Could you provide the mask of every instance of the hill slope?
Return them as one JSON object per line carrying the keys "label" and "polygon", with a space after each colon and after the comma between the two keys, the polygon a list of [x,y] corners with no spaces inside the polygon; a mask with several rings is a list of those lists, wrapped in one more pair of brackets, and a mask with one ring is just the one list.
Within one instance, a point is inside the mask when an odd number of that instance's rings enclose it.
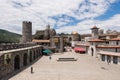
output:
{"label": "hill slope", "polygon": [[15,41],[15,43],[20,41],[21,35],[19,34],[13,33],[6,30],[4,30],[0,29],[0,43],[14,43]]}

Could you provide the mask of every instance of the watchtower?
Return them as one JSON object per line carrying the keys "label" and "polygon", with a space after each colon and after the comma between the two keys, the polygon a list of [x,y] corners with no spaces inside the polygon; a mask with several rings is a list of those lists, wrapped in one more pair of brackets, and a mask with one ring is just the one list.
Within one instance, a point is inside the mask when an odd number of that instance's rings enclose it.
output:
{"label": "watchtower", "polygon": [[92,33],[92,38],[97,39],[98,39],[99,35],[99,27],[98,29],[95,25],[92,29],[91,27]]}
{"label": "watchtower", "polygon": [[28,21],[23,21],[22,26],[22,39],[21,43],[25,43],[33,41],[32,40],[32,22]]}
{"label": "watchtower", "polygon": [[44,39],[49,39],[50,37],[50,25],[47,25],[45,30],[44,33]]}

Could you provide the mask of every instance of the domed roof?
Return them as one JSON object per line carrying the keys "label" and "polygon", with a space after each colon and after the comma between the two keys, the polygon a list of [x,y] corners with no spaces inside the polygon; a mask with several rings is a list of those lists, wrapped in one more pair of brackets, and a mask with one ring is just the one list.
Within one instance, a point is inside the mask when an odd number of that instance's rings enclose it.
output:
{"label": "domed roof", "polygon": [[73,30],[72,34],[78,34],[78,32],[74,31]]}
{"label": "domed roof", "polygon": [[90,29],[100,29],[98,27],[94,26]]}

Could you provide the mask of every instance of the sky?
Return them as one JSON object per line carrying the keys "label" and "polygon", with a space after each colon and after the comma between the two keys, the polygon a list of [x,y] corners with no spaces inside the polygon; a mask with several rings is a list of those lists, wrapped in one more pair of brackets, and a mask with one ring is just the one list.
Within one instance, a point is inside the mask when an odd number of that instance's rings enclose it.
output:
{"label": "sky", "polygon": [[74,31],[79,32],[77,33],[83,34],[90,33],[90,28],[93,28],[91,27],[96,26],[100,28],[100,29],[104,29],[105,31],[109,29],[114,30],[120,31],[120,0],[0,0],[0,29],[2,29],[9,30],[9,31],[17,33],[22,34],[22,22],[25,21],[31,21],[32,23],[32,27],[33,35],[36,31],[37,30],[44,30],[48,24],[53,28],[55,29],[57,33],[71,33]]}

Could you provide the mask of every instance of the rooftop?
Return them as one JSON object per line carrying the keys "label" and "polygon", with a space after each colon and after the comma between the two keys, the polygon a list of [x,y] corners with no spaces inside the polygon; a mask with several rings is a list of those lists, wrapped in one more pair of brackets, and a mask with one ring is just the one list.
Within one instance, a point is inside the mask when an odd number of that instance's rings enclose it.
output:
{"label": "rooftop", "polygon": [[97,48],[120,48],[120,46],[114,46],[108,45],[106,46],[102,45],[98,45]]}
{"label": "rooftop", "polygon": [[118,36],[118,34],[100,34],[102,35],[98,35],[101,36]]}
{"label": "rooftop", "polygon": [[43,40],[33,39],[32,42],[38,42],[41,43],[39,42],[43,43],[41,42],[49,43],[51,41],[49,40]]}
{"label": "rooftop", "polygon": [[93,40],[89,40],[89,42],[104,42],[104,40],[98,39],[91,39]]}
{"label": "rooftop", "polygon": [[75,45],[80,46],[84,46],[89,47],[91,45],[87,44],[83,44],[79,43]]}
{"label": "rooftop", "polygon": [[120,57],[120,54],[118,53],[105,51],[100,51],[99,54],[105,55],[116,56]]}
{"label": "rooftop", "polygon": [[111,41],[120,41],[120,37],[119,38],[115,38],[109,40]]}

